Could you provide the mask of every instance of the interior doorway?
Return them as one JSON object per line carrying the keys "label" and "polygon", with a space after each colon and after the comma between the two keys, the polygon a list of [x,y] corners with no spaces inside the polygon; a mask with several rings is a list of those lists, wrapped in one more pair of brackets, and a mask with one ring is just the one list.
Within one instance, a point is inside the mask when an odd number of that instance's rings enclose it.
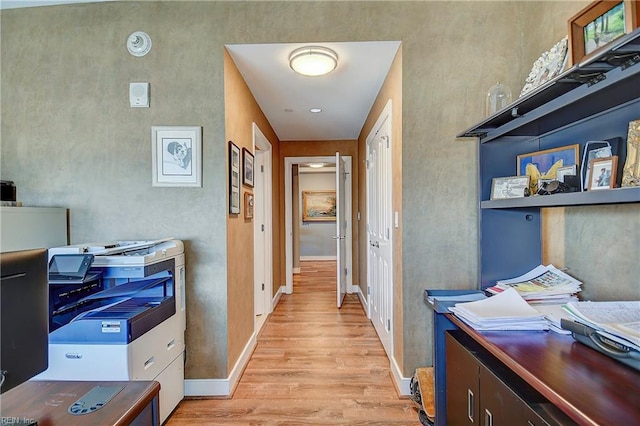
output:
{"label": "interior doorway", "polygon": [[[309,163],[323,163],[335,166],[336,156],[321,156],[319,157],[285,157],[284,177],[285,183],[284,193],[285,209],[285,287],[284,292],[288,294],[293,293],[293,229],[294,225],[293,208],[293,183],[292,174],[294,165],[298,165]],[[351,165],[352,159],[350,156],[342,157],[345,162],[345,167],[347,171],[345,183],[345,205],[346,231],[345,244],[347,248],[345,255],[345,267],[347,271],[347,292],[351,292],[353,280],[352,253],[353,253],[352,230],[352,180]]]}
{"label": "interior doorway", "polygon": [[253,191],[254,215],[253,225],[254,229],[254,309],[256,321],[255,330],[259,331],[265,323],[267,316],[273,311],[273,264],[272,209],[272,148],[270,143],[256,124],[253,122],[254,165],[254,187]]}

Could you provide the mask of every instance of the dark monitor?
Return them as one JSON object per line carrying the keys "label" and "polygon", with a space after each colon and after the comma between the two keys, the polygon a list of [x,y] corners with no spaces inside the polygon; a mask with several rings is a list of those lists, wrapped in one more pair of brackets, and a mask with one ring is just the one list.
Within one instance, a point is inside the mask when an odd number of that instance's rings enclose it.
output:
{"label": "dark monitor", "polygon": [[48,368],[48,281],[47,249],[33,249],[28,250],[0,253],[0,369],[2,373],[0,389],[1,394],[42,372]]}

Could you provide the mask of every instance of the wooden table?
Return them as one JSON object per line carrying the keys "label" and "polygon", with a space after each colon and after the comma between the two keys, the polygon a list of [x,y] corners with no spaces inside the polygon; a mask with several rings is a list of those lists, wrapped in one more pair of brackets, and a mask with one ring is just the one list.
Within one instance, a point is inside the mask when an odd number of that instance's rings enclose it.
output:
{"label": "wooden table", "polygon": [[[97,425],[159,425],[159,396],[160,384],[155,381],[131,381],[117,382],[107,381],[103,382],[87,381],[28,381],[8,391],[0,396],[0,407],[2,418],[2,424],[15,424],[16,420],[27,419],[36,419],[38,426]],[[125,386],[122,390],[101,408],[91,413],[82,415],[72,415],[67,411],[70,406],[96,386]]]}
{"label": "wooden table", "polygon": [[520,332],[516,331],[478,332],[451,314],[446,314],[450,320],[567,415],[580,425],[640,425],[640,372],[614,360],[574,340],[571,336],[550,332]]}

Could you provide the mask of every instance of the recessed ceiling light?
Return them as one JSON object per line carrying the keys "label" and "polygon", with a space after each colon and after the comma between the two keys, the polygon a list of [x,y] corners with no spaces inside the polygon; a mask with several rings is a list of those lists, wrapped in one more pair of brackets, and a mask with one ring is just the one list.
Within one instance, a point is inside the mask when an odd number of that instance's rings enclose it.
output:
{"label": "recessed ceiling light", "polygon": [[327,74],[335,69],[337,65],[338,55],[332,50],[324,47],[316,46],[306,46],[297,49],[292,52],[289,57],[289,63],[291,68],[298,73],[307,76],[318,76]]}
{"label": "recessed ceiling light", "polygon": [[322,112],[322,109],[320,108],[311,108],[309,111],[312,113],[318,113]]}

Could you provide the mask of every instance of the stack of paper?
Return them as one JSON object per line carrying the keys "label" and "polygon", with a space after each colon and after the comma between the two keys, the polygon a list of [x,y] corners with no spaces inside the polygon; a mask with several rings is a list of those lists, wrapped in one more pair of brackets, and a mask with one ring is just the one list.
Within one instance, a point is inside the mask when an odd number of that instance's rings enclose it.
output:
{"label": "stack of paper", "polygon": [[509,288],[496,295],[482,300],[457,304],[449,309],[465,323],[477,330],[549,330],[549,324],[543,315],[530,306],[513,288]]}
{"label": "stack of paper", "polygon": [[545,266],[541,265],[523,275],[515,278],[497,281],[495,286],[490,287],[486,289],[489,293],[498,294],[509,288],[513,288],[528,302],[532,304],[549,303],[559,304],[577,300],[576,294],[581,291],[581,282],[556,268],[552,265]]}
{"label": "stack of paper", "polygon": [[622,344],[634,348],[640,352],[640,301],[629,301],[595,302],[586,301],[584,302],[571,302],[562,306],[576,321],[585,324],[598,331],[598,333]]}

